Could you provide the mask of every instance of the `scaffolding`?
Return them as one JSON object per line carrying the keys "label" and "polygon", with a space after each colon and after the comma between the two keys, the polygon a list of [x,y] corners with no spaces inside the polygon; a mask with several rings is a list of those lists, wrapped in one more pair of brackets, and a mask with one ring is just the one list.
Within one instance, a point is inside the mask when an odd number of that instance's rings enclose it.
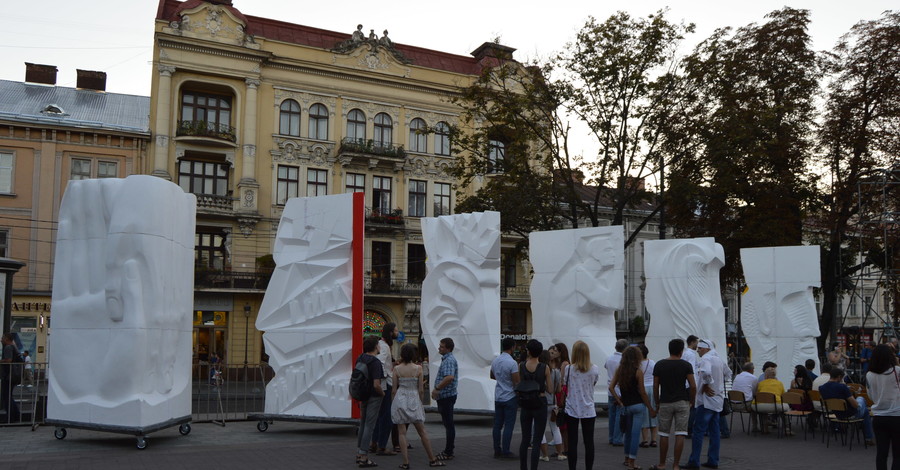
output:
{"label": "scaffolding", "polygon": [[[857,263],[864,265],[847,279],[848,285],[847,294],[851,300],[839,311],[837,330],[843,332],[855,305],[863,305],[860,328],[881,331],[881,337],[900,337],[897,308],[900,292],[900,163],[891,167],[873,170],[869,177],[861,179],[857,185],[858,218],[854,235],[857,245]],[[878,309],[878,292],[884,300],[884,309]],[[874,317],[876,326],[867,326],[867,322]]]}

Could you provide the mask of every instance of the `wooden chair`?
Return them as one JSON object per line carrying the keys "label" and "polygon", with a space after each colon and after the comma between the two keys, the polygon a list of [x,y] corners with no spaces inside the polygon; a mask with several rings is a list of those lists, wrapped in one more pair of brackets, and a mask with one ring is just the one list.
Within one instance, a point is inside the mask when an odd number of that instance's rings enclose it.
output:
{"label": "wooden chair", "polygon": [[[754,417],[750,402],[746,398],[743,392],[735,390],[731,390],[727,392],[728,399],[732,405],[732,412],[730,424],[730,428],[733,429],[733,419],[735,414],[741,414],[740,421],[741,419],[742,430],[749,434],[753,426],[753,421]],[[746,429],[744,427],[743,414],[748,414],[750,417],[750,421]]]}
{"label": "wooden chair", "polygon": [[[850,417],[844,418],[838,417],[849,411],[848,402],[843,399],[833,398],[824,400],[824,404],[828,426],[825,433],[827,435],[826,444],[827,448],[830,440],[830,435],[835,432],[840,432],[842,445],[845,445],[849,439],[849,449],[852,450],[852,444],[853,440],[849,433],[853,429],[858,442],[859,436],[863,421],[861,418]],[[867,448],[867,444],[864,440],[864,447]]]}
{"label": "wooden chair", "polygon": [[776,398],[775,394],[766,392],[756,393],[754,400],[754,410],[760,417],[760,424],[763,429],[767,429],[768,423],[765,421],[770,413],[776,417],[776,434],[780,437],[783,426],[778,425],[784,421],[783,409]]}
{"label": "wooden chair", "polygon": [[[804,432],[804,440],[807,440],[807,423],[813,411],[804,411],[792,409],[788,409],[784,413],[788,427],[791,432],[793,428],[792,424],[794,419],[798,420],[803,428]],[[782,403],[789,406],[793,405],[800,406],[806,403],[804,399],[804,395],[794,392],[785,392],[782,396]]]}

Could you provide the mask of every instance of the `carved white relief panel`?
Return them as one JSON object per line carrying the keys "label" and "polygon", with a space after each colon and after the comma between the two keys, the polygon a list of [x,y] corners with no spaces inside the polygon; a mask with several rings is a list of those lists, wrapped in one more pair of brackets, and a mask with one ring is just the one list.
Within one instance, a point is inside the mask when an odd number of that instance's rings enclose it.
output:
{"label": "carved white relief panel", "polygon": [[[500,332],[500,214],[496,212],[484,212],[421,219],[423,236],[427,257],[427,274],[423,283],[420,321],[423,335],[429,351],[437,351],[440,339],[451,336],[455,343],[454,355],[459,365],[459,381],[456,408],[470,410],[493,410],[495,382],[489,378],[491,361],[499,354]],[[440,361],[439,355],[433,353],[430,365],[432,377],[436,376]]]}
{"label": "carved white relief panel", "polygon": [[819,365],[816,339],[820,334],[813,289],[820,286],[820,251],[818,246],[790,246],[741,249],[741,260],[748,289],[744,295],[742,305],[741,325],[746,339],[752,351],[752,360],[759,370],[767,360],[778,364],[778,379],[788,385],[793,377],[793,366],[804,364],[807,359],[816,359],[817,369]]}
{"label": "carved white relief panel", "polygon": [[310,198],[291,198],[286,204],[278,227],[273,256],[277,266],[267,289],[255,327],[264,332],[263,339],[275,376],[266,387],[265,413],[318,417],[351,417],[351,409],[347,387],[353,362],[351,350],[353,342],[351,301],[353,218],[345,216],[354,212],[352,193]]}
{"label": "carved white relief panel", "polygon": [[47,412],[50,419],[102,425],[144,427],[191,415],[191,377],[193,298],[193,254],[196,199],[171,182],[151,176],[136,175],[121,179],[95,179],[69,182],[61,204],[56,248],[53,290],[53,332],[48,341],[49,361],[55,365],[48,371],[49,381]]}
{"label": "carved white relief panel", "polygon": [[650,240],[644,242],[644,266],[647,285],[645,295],[646,305],[650,315],[649,327],[645,341],[652,359],[657,360],[668,357],[668,342],[675,338],[685,339],[690,335],[712,340],[719,351],[726,351],[725,334],[725,312],[720,292],[719,271],[724,265],[724,249],[711,238],[696,238],[692,239]]}
{"label": "carved white relief panel", "polygon": [[545,349],[554,343],[564,342],[570,350],[575,341],[582,340],[589,346],[592,362],[601,366],[601,379],[595,393],[595,401],[606,401],[606,371],[602,366],[613,352],[616,339],[615,310],[624,309],[624,231],[622,226],[607,226],[531,233],[529,239],[530,260],[534,271],[531,287],[533,336],[543,342]]}

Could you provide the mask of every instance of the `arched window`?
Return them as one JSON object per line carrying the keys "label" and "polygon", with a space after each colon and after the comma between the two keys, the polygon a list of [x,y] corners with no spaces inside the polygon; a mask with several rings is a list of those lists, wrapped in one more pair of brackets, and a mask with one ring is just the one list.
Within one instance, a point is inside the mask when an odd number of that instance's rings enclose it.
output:
{"label": "arched window", "polygon": [[384,327],[387,322],[387,320],[384,315],[379,312],[372,310],[365,310],[363,320],[363,329],[364,337],[372,335],[380,336]]}
{"label": "arched window", "polygon": [[280,107],[280,124],[279,133],[283,135],[300,136],[300,128],[301,112],[299,104],[295,101],[291,99],[283,101]]}
{"label": "arched window", "polygon": [[426,124],[423,119],[417,118],[410,121],[409,132],[409,150],[416,152],[427,152],[426,134],[425,132]]}
{"label": "arched window", "polygon": [[357,140],[365,140],[366,136],[366,121],[365,114],[361,111],[357,109],[353,109],[348,113],[347,122],[347,138]]}
{"label": "arched window", "polygon": [[489,162],[488,169],[488,173],[502,173],[505,159],[505,143],[499,140],[492,139],[489,141],[488,158]]}
{"label": "arched window", "polygon": [[309,138],[320,140],[328,140],[328,121],[329,117],[327,108],[323,104],[316,103],[311,106],[309,112]]}
{"label": "arched window", "polygon": [[448,124],[444,122],[438,122],[435,128],[435,132],[434,153],[438,155],[451,155],[450,146],[450,129]]}
{"label": "arched window", "polygon": [[380,113],[375,116],[374,127],[374,138],[376,145],[389,146],[392,144],[392,128],[393,126],[391,117],[385,113]]}

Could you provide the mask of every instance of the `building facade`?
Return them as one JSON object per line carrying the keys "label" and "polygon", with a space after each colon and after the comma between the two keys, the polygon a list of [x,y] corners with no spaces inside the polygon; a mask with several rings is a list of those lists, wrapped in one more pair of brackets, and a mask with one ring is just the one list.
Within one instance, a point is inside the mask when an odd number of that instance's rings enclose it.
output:
{"label": "building facade", "polygon": [[[452,162],[448,128],[459,123],[459,110],[448,99],[475,78],[499,45],[488,44],[466,57],[394,43],[387,33],[363,32],[362,25],[346,34],[242,14],[230,1],[161,0],[156,20],[150,118],[153,141],[143,172],[171,180],[198,197],[195,269],[195,360],[200,365],[216,352],[228,363],[256,363],[266,359],[260,333],[253,327],[273,265],[271,255],[282,210],[288,198],[364,191],[366,203],[365,260],[365,331],[377,332],[385,322],[395,322],[412,341],[418,340],[421,283],[425,274],[425,256],[419,218],[453,214],[458,189],[448,171]],[[529,299],[523,270],[513,257],[505,268],[505,314],[517,321],[523,335]]]}
{"label": "building facade", "polygon": [[29,350],[35,362],[46,361],[47,336],[50,332],[52,309],[51,293],[57,222],[60,202],[69,181],[90,178],[124,177],[136,173],[143,167],[150,138],[148,121],[150,97],[105,93],[106,73],[78,70],[77,88],[56,86],[57,67],[26,63],[26,80],[22,82],[0,80],[0,256],[27,263],[13,278],[11,330],[18,333],[24,349]]}

